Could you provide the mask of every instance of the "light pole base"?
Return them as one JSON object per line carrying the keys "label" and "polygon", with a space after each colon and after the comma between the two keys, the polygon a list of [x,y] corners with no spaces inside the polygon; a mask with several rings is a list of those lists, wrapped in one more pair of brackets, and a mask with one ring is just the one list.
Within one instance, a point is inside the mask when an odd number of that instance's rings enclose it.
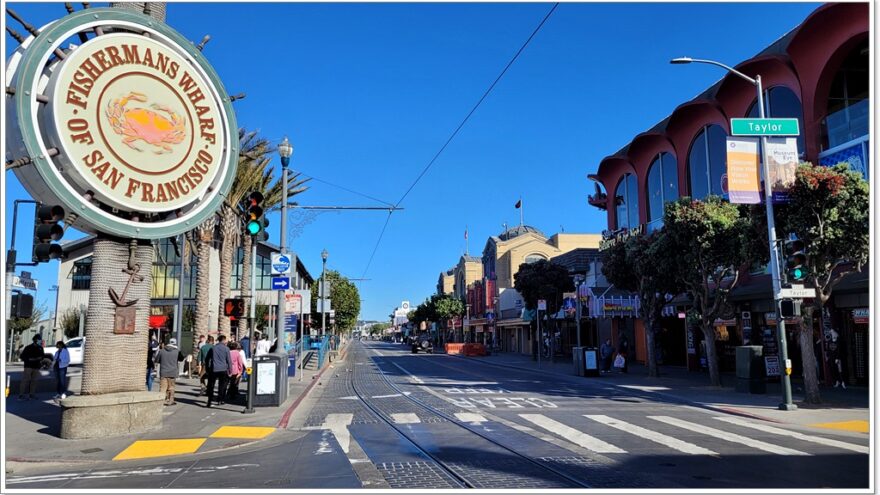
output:
{"label": "light pole base", "polygon": [[791,403],[780,403],[778,407],[779,410],[790,411],[797,410],[797,406],[795,404]]}

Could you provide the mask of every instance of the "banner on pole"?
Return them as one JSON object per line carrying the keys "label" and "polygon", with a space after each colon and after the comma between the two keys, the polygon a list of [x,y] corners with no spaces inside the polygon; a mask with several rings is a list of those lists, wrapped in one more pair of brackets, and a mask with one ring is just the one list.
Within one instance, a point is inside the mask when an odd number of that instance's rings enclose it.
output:
{"label": "banner on pole", "polygon": [[761,203],[760,190],[760,182],[758,148],[758,138],[746,137],[727,137],[726,149],[727,153],[727,171],[729,198],[731,203],[748,204],[757,204]]}
{"label": "banner on pole", "polygon": [[794,182],[798,161],[797,138],[791,137],[783,138],[766,138],[766,148],[765,153],[770,175],[770,184],[772,184],[772,200],[776,203],[785,203],[789,201],[788,192]]}

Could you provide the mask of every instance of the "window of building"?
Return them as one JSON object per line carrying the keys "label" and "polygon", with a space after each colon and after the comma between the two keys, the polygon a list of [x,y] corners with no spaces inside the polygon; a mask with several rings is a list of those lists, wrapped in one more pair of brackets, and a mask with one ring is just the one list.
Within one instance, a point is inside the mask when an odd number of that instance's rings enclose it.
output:
{"label": "window of building", "polygon": [[90,288],[92,265],[92,256],[89,256],[74,262],[70,275],[72,282],[72,290],[89,290]]}
{"label": "window of building", "polygon": [[827,114],[822,123],[823,150],[830,149],[844,144],[867,135],[869,131],[869,63],[868,59],[869,53],[867,40],[852,51],[843,63],[834,78],[829,93],[827,105]]}
{"label": "window of building", "polygon": [[694,140],[688,153],[688,168],[690,192],[690,196],[695,199],[703,199],[710,194],[725,197],[729,197],[724,191],[723,184],[726,180],[726,139],[727,135],[723,128],[717,125],[708,125],[703,128]]}
{"label": "window of building", "polygon": [[615,192],[615,198],[617,218],[617,228],[633,228],[639,225],[638,199],[637,180],[634,174],[626,173],[617,186]]}
{"label": "window of building", "polygon": [[[798,153],[802,159],[805,155],[805,139],[803,131],[804,127],[803,120],[803,112],[801,103],[793,91],[786,87],[782,86],[777,86],[764,91],[765,116],[768,118],[797,118],[799,121],[799,128],[801,132],[797,138]],[[746,117],[757,118],[760,114],[756,99]]]}
{"label": "window of building", "polygon": [[[151,298],[166,299],[179,297],[180,275],[180,257],[170,239],[161,239],[153,243],[156,253],[152,269],[152,277]],[[197,258],[194,253],[188,252],[189,258],[189,265],[183,275],[184,298],[195,298],[197,274]]]}
{"label": "window of building", "polygon": [[646,196],[648,200],[648,222],[647,227],[650,232],[662,226],[665,203],[677,199],[679,195],[678,190],[678,179],[676,159],[669,153],[660,153],[649,167]]}
{"label": "window of building", "polygon": [[527,264],[535,263],[535,262],[548,259],[544,256],[539,254],[530,254],[524,258],[524,263]]}
{"label": "window of building", "polygon": [[[271,270],[271,259],[258,254],[256,262],[256,290],[271,290],[272,286],[271,281],[272,277]],[[240,290],[241,286],[243,255],[243,250],[239,246],[234,256],[230,285],[232,290]]]}

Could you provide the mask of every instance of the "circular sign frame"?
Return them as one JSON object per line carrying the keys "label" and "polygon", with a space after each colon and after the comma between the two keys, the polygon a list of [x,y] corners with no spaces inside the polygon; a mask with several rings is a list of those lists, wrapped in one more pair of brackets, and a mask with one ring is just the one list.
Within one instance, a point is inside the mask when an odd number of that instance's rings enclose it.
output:
{"label": "circular sign frame", "polygon": [[[238,130],[232,103],[216,71],[193,43],[168,26],[140,13],[113,8],[94,8],[74,13],[45,26],[38,36],[29,38],[10,59],[7,81],[16,91],[7,107],[7,158],[30,157],[31,164],[13,169],[29,194],[42,203],[64,205],[69,213],[66,223],[80,230],[126,238],[147,239],[169,238],[193,229],[216,213],[234,182],[239,150]],[[216,121],[213,128],[217,134],[219,156],[213,157],[215,170],[205,186],[186,203],[167,210],[129,207],[87,187],[82,180],[76,181],[69,167],[83,168],[82,158],[75,159],[66,155],[61,143],[57,142],[56,119],[49,110],[45,94],[57,73],[64,70],[66,59],[50,63],[50,59],[72,37],[79,33],[96,31],[141,36],[151,44],[159,44],[185,64],[179,71],[188,70],[205,85],[205,95],[214,106]],[[80,48],[102,37],[98,36],[67,52],[71,56]],[[190,121],[191,133],[197,133],[194,119]],[[149,110],[140,109],[137,118]]]}

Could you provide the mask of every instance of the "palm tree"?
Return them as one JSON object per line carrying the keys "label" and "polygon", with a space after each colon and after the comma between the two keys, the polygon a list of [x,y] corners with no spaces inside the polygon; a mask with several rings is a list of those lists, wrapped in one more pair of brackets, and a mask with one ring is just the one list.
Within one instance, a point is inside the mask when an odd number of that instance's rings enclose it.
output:
{"label": "palm tree", "polygon": [[[244,129],[239,129],[239,137],[241,145],[235,180],[219,211],[219,220],[221,241],[220,264],[220,282],[219,307],[222,308],[224,302],[230,295],[230,281],[235,251],[242,241],[242,218],[240,205],[258,183],[270,161],[269,155],[273,150],[268,140],[258,136],[256,131],[248,132]],[[230,321],[220,309],[218,313],[218,332],[225,335],[230,335]]]}
{"label": "palm tree", "polygon": [[198,354],[198,338],[203,335],[207,336],[208,330],[210,301],[209,297],[210,289],[210,254],[215,236],[216,216],[212,216],[195,229],[197,262],[198,270],[196,285],[195,324],[193,330],[193,355]]}

